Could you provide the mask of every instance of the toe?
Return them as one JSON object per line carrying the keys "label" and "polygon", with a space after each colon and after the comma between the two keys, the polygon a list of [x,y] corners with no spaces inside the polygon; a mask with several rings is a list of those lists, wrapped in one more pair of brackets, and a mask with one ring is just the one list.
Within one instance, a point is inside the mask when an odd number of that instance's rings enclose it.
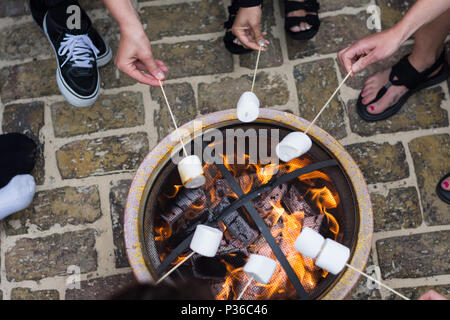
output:
{"label": "toe", "polygon": [[446,178],[443,182],[442,180],[441,187],[441,188],[445,190],[450,191],[450,177]]}

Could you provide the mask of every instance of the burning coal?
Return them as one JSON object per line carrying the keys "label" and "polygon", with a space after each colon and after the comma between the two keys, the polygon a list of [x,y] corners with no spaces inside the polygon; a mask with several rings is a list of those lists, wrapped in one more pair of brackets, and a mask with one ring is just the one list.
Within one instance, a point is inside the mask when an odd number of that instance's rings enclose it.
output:
{"label": "burning coal", "polygon": [[[307,292],[311,292],[328,273],[315,266],[312,260],[301,255],[294,249],[294,243],[301,229],[305,226],[336,239],[339,232],[339,225],[333,214],[333,209],[338,207],[340,200],[328,176],[323,171],[313,171],[287,183],[278,186],[262,194],[251,202],[268,227]],[[270,247],[243,206],[223,218],[216,227],[222,230],[224,234],[218,253],[214,258],[210,258],[194,255],[190,262],[190,268],[184,267],[185,272],[189,272],[197,278],[209,281],[217,299],[235,299],[247,282],[249,277],[242,270],[249,255],[253,253],[266,256],[276,260]],[[207,164],[204,168],[207,183],[199,189],[187,189],[175,184],[167,194],[161,194],[158,200],[162,209],[160,216],[155,220],[154,239],[162,260],[180,242],[188,236],[198,223],[210,222],[234,201],[238,198],[228,183],[213,164]],[[282,164],[253,164],[249,161],[243,164],[230,163],[224,155],[224,163],[245,194],[265,184],[274,177],[280,176],[311,164],[312,160],[307,155]],[[285,299],[294,298],[298,295],[283,269],[279,264],[269,283],[264,285],[254,282],[246,291],[242,299]],[[174,264],[184,257],[180,257]]]}

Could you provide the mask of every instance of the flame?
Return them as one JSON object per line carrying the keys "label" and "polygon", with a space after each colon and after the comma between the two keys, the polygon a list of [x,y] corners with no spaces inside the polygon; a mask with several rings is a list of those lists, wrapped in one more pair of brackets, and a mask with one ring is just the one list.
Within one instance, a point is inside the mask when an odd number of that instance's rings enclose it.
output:
{"label": "flame", "polygon": [[183,185],[174,185],[174,189],[175,189],[173,194],[171,195],[165,195],[166,198],[170,199],[175,198],[175,197],[178,193],[182,186]]}
{"label": "flame", "polygon": [[[295,250],[294,243],[303,225],[305,213],[301,210],[291,213],[286,211],[281,201],[271,202],[272,210],[264,219],[270,228],[273,235],[306,291],[310,291],[316,287],[319,280],[327,275],[326,271],[317,267],[312,259],[304,257]],[[288,173],[312,164],[312,159],[305,157],[294,159],[287,163],[262,165],[248,163],[249,156],[245,155],[246,164],[234,164],[223,154],[224,164],[239,184],[244,193],[250,192],[253,188],[268,183],[275,175]],[[332,182],[330,177],[321,171],[314,171],[297,177],[299,181],[307,188],[303,196],[308,195],[310,200],[310,204],[326,217],[329,229],[334,234],[336,239],[339,232],[339,224],[329,210],[336,208],[340,201],[339,196],[335,194],[326,186],[322,187],[323,181]],[[268,285],[253,282],[252,289],[245,295],[250,298],[267,299],[274,298],[292,297],[296,292],[282,267],[279,263]],[[188,219],[196,217],[203,213],[205,207],[215,208],[226,195],[230,200],[239,198],[230,188],[225,195],[217,193],[215,186],[218,180],[224,178],[214,165],[205,165],[204,170],[207,180],[204,189],[209,199],[192,204],[185,214]],[[242,289],[248,278],[242,267],[237,268],[224,260],[220,261],[226,265],[227,274],[216,297],[220,300],[233,299],[237,297],[237,290]],[[166,225],[155,228],[155,241],[162,241],[172,236],[172,228]],[[248,246],[249,251],[259,254],[264,254],[275,260],[276,259],[266,242],[263,246],[252,244]],[[225,225],[220,220],[219,227],[226,235],[226,239],[231,236]],[[176,196],[182,186],[175,185],[173,194],[165,197],[172,199]],[[185,258],[181,256],[173,264],[179,263]],[[321,187],[317,187],[319,178]]]}
{"label": "flame", "polygon": [[279,169],[279,165],[271,163],[267,165],[266,165],[262,167],[262,166],[255,165],[257,175],[258,179],[260,182],[260,184],[264,184],[268,183],[273,176],[273,175],[277,173]]}
{"label": "flame", "polygon": [[161,226],[157,227],[154,228],[156,235],[154,238],[155,241],[162,241],[171,237],[172,233],[172,229],[171,226],[165,223]]}
{"label": "flame", "polygon": [[339,199],[338,195],[333,195],[331,191],[327,187],[317,188],[319,189],[313,188],[309,189],[307,193],[311,193],[312,195],[311,200],[315,202],[316,206],[320,209],[321,213],[326,216],[330,231],[334,234],[336,239],[339,232],[339,225],[334,216],[327,211],[327,209],[332,209],[337,207]]}

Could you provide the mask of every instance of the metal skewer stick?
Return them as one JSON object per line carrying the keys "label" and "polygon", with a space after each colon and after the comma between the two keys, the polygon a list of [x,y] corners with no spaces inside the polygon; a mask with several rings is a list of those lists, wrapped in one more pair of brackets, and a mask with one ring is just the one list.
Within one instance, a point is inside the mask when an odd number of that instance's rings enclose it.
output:
{"label": "metal skewer stick", "polygon": [[162,84],[161,80],[158,79],[160,87],[162,91],[167,106],[172,119],[174,125],[179,139],[185,155],[187,158],[188,154],[185,147],[180,133],[173,113],[169,103],[164,89]]}
{"label": "metal skewer stick", "polygon": [[391,288],[374,278],[359,270],[349,264],[346,264],[347,267],[357,272],[371,280],[387,289],[405,300],[410,300],[410,299],[403,295]]}
{"label": "metal skewer stick", "polygon": [[237,300],[240,300],[242,297],[244,293],[247,289],[251,283],[254,279],[253,275],[249,280],[245,286],[242,290],[237,298]]}
{"label": "metal skewer stick", "polygon": [[157,281],[156,284],[158,284],[166,278],[172,273],[185,262],[191,258],[195,253],[195,251],[192,251],[190,254],[177,264],[170,270]]}
{"label": "metal skewer stick", "polygon": [[337,88],[326,103],[325,104],[307,128],[304,133],[306,134],[310,130],[313,125],[314,124],[331,101],[338,92],[343,85],[353,72],[351,69],[350,71],[339,85]]}

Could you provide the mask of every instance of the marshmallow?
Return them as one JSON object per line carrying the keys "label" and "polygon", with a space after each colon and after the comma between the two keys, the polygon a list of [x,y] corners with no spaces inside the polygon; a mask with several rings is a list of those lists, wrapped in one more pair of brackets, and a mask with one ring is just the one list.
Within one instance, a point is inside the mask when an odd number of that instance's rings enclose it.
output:
{"label": "marshmallow", "polygon": [[326,239],[325,244],[322,250],[316,260],[315,265],[330,272],[335,275],[342,271],[346,265],[350,255],[350,250],[345,246],[335,241],[330,239]]}
{"label": "marshmallow", "polygon": [[256,281],[263,284],[267,284],[275,271],[277,265],[276,261],[265,256],[255,254],[251,254],[246,264],[245,265],[243,270]]}
{"label": "marshmallow", "polygon": [[205,225],[199,224],[196,228],[194,235],[190,244],[190,248],[195,252],[203,256],[209,257],[213,257],[215,256],[220,245],[221,239],[222,241],[223,232],[218,229],[210,227]]}
{"label": "marshmallow", "polygon": [[308,227],[304,227],[296,240],[294,244],[295,249],[303,255],[312,259],[316,258],[320,251],[325,241],[325,239],[322,235]]}
{"label": "marshmallow", "polygon": [[277,155],[282,161],[287,162],[304,154],[309,151],[312,145],[312,142],[308,135],[302,132],[295,131],[290,133],[277,145],[276,150]]}
{"label": "marshmallow", "polygon": [[203,185],[206,181],[203,170],[202,164],[198,156],[194,155],[186,157],[180,161],[178,165],[178,169],[182,183],[186,188],[197,188]]}
{"label": "marshmallow", "polygon": [[252,92],[246,90],[241,96],[237,104],[237,116],[240,121],[245,122],[251,122],[257,119],[259,115],[259,110],[260,104],[259,100],[256,95]]}

